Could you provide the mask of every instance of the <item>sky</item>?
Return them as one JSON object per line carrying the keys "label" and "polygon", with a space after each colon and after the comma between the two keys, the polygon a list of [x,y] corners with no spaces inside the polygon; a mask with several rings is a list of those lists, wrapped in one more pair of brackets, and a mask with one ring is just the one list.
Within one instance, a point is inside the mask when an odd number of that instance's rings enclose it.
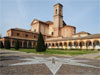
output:
{"label": "sky", "polygon": [[80,32],[83,31],[88,32],[92,34],[95,34],[100,33],[100,1],[98,0],[0,0],[0,33],[2,36],[6,36],[6,33],[8,29],[14,28],[18,28],[29,29],[27,30],[31,29],[31,24],[30,26],[31,22],[35,19],[38,19],[44,21],[49,21],[47,20],[53,21],[53,14],[54,16],[53,11],[54,13],[53,9],[53,5],[55,5],[57,3],[61,3],[63,6],[63,18],[66,23],[66,24],[71,25],[76,27],[76,32]]}

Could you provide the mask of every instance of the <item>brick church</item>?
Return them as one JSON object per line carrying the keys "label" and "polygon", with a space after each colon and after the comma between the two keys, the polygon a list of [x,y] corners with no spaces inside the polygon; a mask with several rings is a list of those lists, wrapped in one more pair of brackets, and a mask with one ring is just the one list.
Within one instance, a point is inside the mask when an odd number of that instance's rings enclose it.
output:
{"label": "brick church", "polygon": [[22,48],[32,48],[36,46],[36,42],[38,37],[39,32],[41,32],[43,35],[45,41],[49,49],[50,48],[56,48],[71,49],[69,48],[74,49],[74,48],[81,49],[100,49],[100,34],[91,34],[87,32],[82,32],[76,33],[76,27],[66,24],[66,23],[63,19],[63,5],[59,3],[58,3],[54,5],[54,17],[53,15],[54,20],[53,22],[51,21],[46,21],[46,22],[38,20],[39,19],[34,19],[31,24],[31,28],[32,29],[28,30],[17,28],[12,28],[7,31],[7,36],[0,39],[1,42],[2,40],[3,44],[5,40],[9,40],[12,48],[13,46],[14,48],[14,44],[16,40],[19,40],[20,46]]}

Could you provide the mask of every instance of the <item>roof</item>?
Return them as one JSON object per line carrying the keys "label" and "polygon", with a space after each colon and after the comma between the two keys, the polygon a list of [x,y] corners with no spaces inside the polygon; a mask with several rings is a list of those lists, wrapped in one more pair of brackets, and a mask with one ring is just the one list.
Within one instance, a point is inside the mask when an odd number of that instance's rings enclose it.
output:
{"label": "roof", "polygon": [[91,34],[93,35],[89,35],[85,37],[84,37],[72,38],[74,37],[68,38],[64,38],[51,40],[47,39],[46,41],[62,41],[73,40],[77,40],[88,39],[99,38],[100,40],[100,34]]}
{"label": "roof", "polygon": [[79,32],[73,35],[82,34],[90,34],[90,33],[82,31],[83,32]]}
{"label": "roof", "polygon": [[52,24],[54,23],[51,21],[46,21],[46,22],[36,19],[34,19],[31,24],[32,26],[33,22],[34,20],[35,22],[35,20],[41,23],[43,23],[47,25]]}
{"label": "roof", "polygon": [[63,26],[66,26],[67,25],[63,19]]}
{"label": "roof", "polygon": [[33,32],[29,30],[18,28],[12,28],[7,31],[12,30],[23,31],[24,32],[33,33],[37,34],[39,33]]}
{"label": "roof", "polygon": [[66,25],[63,27],[70,27],[77,28],[75,27],[70,25]]}
{"label": "roof", "polygon": [[[26,32],[36,34],[40,34],[38,32],[34,32],[32,31],[19,28],[14,28],[10,29],[7,31],[11,30],[14,30]],[[46,34],[42,34],[45,36],[51,36],[53,35]]]}
{"label": "roof", "polygon": [[46,21],[45,23],[49,24],[53,24],[53,22],[51,21]]}
{"label": "roof", "polygon": [[63,7],[64,6],[60,3],[58,3],[53,6],[60,5]]}
{"label": "roof", "polygon": [[7,36],[3,38],[15,39],[24,40],[36,41],[38,39],[27,38],[17,37],[11,36]]}

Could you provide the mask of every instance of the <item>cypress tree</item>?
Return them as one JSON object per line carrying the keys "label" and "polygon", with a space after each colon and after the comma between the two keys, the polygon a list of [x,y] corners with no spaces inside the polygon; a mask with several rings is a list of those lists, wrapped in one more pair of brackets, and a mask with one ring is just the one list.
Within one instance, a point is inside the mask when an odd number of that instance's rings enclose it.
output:
{"label": "cypress tree", "polygon": [[0,42],[0,48],[4,48],[3,44],[4,43]]}
{"label": "cypress tree", "polygon": [[10,43],[10,41],[8,40],[6,40],[4,46],[4,48],[9,49],[11,48]]}
{"label": "cypress tree", "polygon": [[46,51],[46,47],[43,37],[44,36],[40,33],[39,33],[37,42],[36,51],[38,52],[42,52]]}
{"label": "cypress tree", "polygon": [[18,50],[19,48],[19,43],[18,39],[15,43],[15,49]]}

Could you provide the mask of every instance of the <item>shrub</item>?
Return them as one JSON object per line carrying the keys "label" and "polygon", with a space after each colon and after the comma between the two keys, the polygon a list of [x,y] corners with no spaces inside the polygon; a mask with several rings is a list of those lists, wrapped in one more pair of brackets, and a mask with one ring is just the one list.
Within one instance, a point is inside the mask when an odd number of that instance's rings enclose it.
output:
{"label": "shrub", "polygon": [[4,48],[9,49],[11,48],[10,43],[9,39],[8,41],[7,39],[4,44]]}
{"label": "shrub", "polygon": [[15,43],[15,49],[18,50],[19,48],[19,43],[18,39]]}
{"label": "shrub", "polygon": [[0,48],[4,48],[3,44],[4,43],[0,42]]}
{"label": "shrub", "polygon": [[39,33],[37,42],[36,51],[38,52],[42,52],[46,51],[46,47],[47,48],[44,41],[43,36],[41,33]]}

